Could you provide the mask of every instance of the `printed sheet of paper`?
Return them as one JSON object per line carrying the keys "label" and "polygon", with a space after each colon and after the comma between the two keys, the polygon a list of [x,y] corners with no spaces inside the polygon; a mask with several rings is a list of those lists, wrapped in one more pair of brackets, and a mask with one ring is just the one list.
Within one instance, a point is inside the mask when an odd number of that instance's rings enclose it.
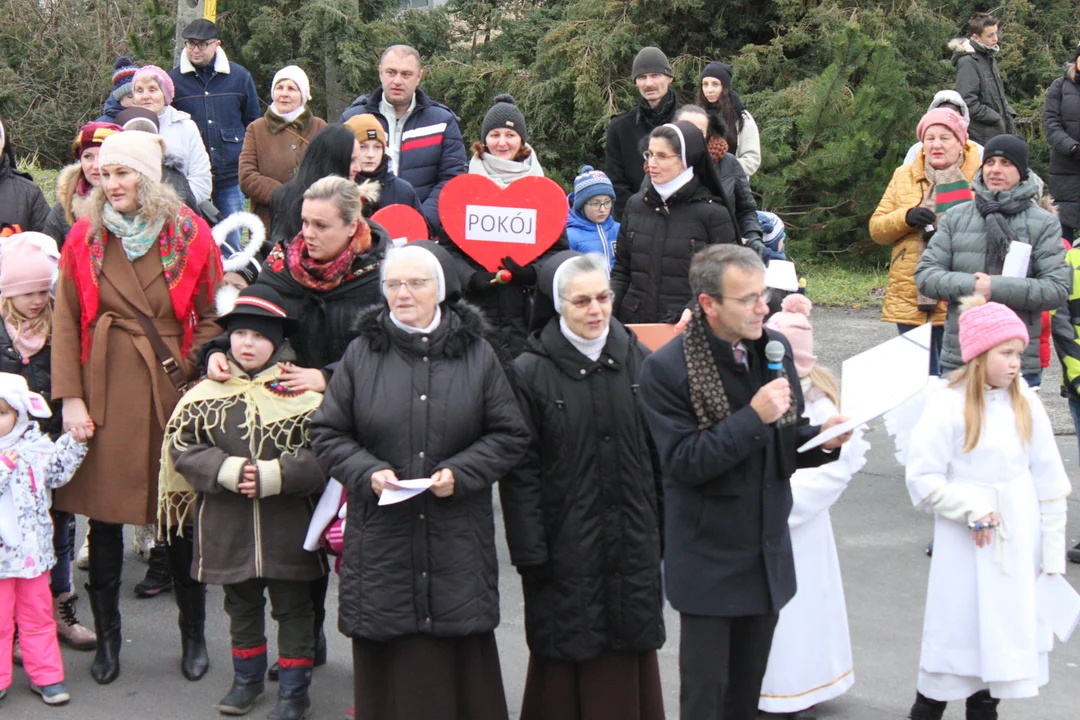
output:
{"label": "printed sheet of paper", "polygon": [[380,496],[378,505],[387,505],[399,503],[410,499],[420,494],[431,487],[434,482],[431,478],[399,480],[395,483],[387,482]]}
{"label": "printed sheet of paper", "polygon": [[1061,642],[1067,642],[1080,621],[1080,594],[1075,590],[1064,576],[1060,574],[1051,575],[1041,574],[1036,581],[1036,599],[1039,616],[1053,631]]}
{"label": "printed sheet of paper", "polygon": [[1004,260],[1001,274],[1003,277],[1026,278],[1028,275],[1032,246],[1026,243],[1015,241],[1010,242],[1010,248]]}
{"label": "printed sheet of paper", "polygon": [[868,422],[896,407],[920,391],[927,383],[929,376],[929,361],[931,325],[927,323],[851,358],[843,362],[841,384],[841,414],[850,420],[824,431],[797,450],[805,452]]}

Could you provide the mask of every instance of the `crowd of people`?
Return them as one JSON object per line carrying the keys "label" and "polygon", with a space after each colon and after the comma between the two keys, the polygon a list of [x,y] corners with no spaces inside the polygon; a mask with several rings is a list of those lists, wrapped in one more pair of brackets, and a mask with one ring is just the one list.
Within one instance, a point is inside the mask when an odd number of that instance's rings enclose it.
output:
{"label": "crowd of people", "polygon": [[[514,97],[497,95],[468,151],[453,111],[422,92],[423,59],[412,46],[391,45],[379,59],[380,88],[355,100],[333,124],[313,115],[307,74],[294,64],[275,73],[265,113],[249,72],[228,59],[212,21],[190,23],[179,65],[171,71],[118,58],[101,117],[77,130],[52,206],[16,165],[11,142],[0,125],[0,485],[0,700],[11,686],[13,659],[48,706],[69,702],[59,644],[94,652],[90,673],[102,685],[121,674],[124,525],[137,527],[149,569],[134,594],[149,598],[171,589],[177,606],[181,674],[194,682],[207,674],[206,583],[224,586],[234,682],[216,707],[223,715],[247,715],[277,681],[272,720],[309,718],[312,669],[328,662],[326,611],[330,572],[340,573],[337,628],[351,640],[355,703],[347,718],[505,720],[509,715],[494,632],[500,620],[493,487],[497,482],[511,561],[521,577],[530,656],[520,716],[525,720],[662,720],[665,714],[657,651],[665,644],[664,603],[679,611],[680,717],[697,720],[753,720],[760,711],[803,720],[855,682],[845,602],[829,510],[866,461],[869,445],[857,427],[800,454],[796,448],[842,422],[838,380],[815,360],[810,299],[766,284],[766,262],[783,256],[783,221],[758,209],[750,182],[763,163],[759,126],[734,88],[732,66],[712,61],[702,71],[692,104],[680,104],[669,59],[658,47],[642,48],[631,66],[638,104],[610,121],[603,166],[577,170],[560,239],[531,263],[504,258],[496,272],[472,258],[442,227],[439,196],[449,181],[468,172],[501,187],[546,174]],[[869,221],[870,237],[893,250],[882,318],[903,333],[931,323],[928,375],[924,414],[898,433],[913,504],[937,515],[913,720],[941,720],[947,702],[965,700],[968,720],[994,720],[999,699],[1032,697],[1048,680],[1049,633],[1034,609],[1035,577],[1065,571],[1067,478],[1037,391],[1056,346],[1074,419],[1080,427],[1080,250],[1070,249],[1080,220],[1080,49],[1047,94],[1045,128],[1053,149],[1048,187],[1032,170],[997,68],[998,20],[978,13],[953,48],[957,90],[940,91],[915,130],[917,139]],[[425,220],[429,238],[399,245],[371,215],[388,206],[410,206]],[[75,517],[89,518],[85,556],[93,631],[76,618]],[[634,327],[673,324],[675,338],[650,353]],[[270,597],[279,657],[268,658],[264,606]],[[255,219],[247,241],[233,223],[247,203]]]}

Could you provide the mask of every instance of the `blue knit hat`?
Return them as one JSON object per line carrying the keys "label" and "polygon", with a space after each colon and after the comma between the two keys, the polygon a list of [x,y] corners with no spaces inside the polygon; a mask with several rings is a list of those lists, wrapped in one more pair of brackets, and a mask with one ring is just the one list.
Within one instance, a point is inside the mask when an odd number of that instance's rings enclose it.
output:
{"label": "blue knit hat", "polygon": [[587,165],[582,167],[574,182],[574,193],[573,210],[580,214],[585,203],[592,198],[608,194],[614,201],[615,195],[615,190],[607,175],[603,172]]}

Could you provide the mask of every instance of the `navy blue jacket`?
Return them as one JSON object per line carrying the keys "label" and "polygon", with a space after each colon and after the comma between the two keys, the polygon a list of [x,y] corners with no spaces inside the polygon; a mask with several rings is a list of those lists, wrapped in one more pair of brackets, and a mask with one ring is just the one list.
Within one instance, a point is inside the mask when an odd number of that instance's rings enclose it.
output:
{"label": "navy blue jacket", "polygon": [[181,57],[181,65],[168,72],[175,86],[174,107],[190,114],[193,121],[197,124],[210,158],[215,189],[238,184],[238,163],[248,125],[262,115],[254,83],[249,72],[241,66],[229,61],[219,47],[213,64],[197,69],[190,63],[185,52]]}
{"label": "navy blue jacket", "polygon": [[[422,203],[424,216],[432,228],[439,228],[438,209],[438,197],[445,182],[466,171],[467,157],[456,115],[446,106],[431,99],[418,88],[416,92],[416,107],[405,122],[397,175],[411,184]],[[368,95],[361,95],[342,113],[341,123],[356,115],[370,113],[379,118],[386,130],[389,124],[380,111],[382,88]]]}

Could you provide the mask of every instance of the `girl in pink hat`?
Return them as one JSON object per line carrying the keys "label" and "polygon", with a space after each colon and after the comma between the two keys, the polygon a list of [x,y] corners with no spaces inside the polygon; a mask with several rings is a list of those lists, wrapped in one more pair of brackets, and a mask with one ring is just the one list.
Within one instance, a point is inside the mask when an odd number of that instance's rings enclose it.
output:
{"label": "girl in pink hat", "polygon": [[1020,377],[1021,357],[1030,337],[1025,323],[1009,307],[978,297],[963,298],[959,320],[959,341],[963,364],[937,392],[931,393],[910,437],[906,466],[906,482],[914,505],[935,514],[935,538],[927,596],[916,698],[909,717],[915,720],[940,720],[948,701],[966,700],[966,720],[996,720],[999,699],[1033,697],[1048,680],[1048,655],[1053,643],[1051,631],[1037,615],[1036,582],[1040,576],[1064,573],[1066,498],[1071,490],[1047,414],[1037,395]]}

